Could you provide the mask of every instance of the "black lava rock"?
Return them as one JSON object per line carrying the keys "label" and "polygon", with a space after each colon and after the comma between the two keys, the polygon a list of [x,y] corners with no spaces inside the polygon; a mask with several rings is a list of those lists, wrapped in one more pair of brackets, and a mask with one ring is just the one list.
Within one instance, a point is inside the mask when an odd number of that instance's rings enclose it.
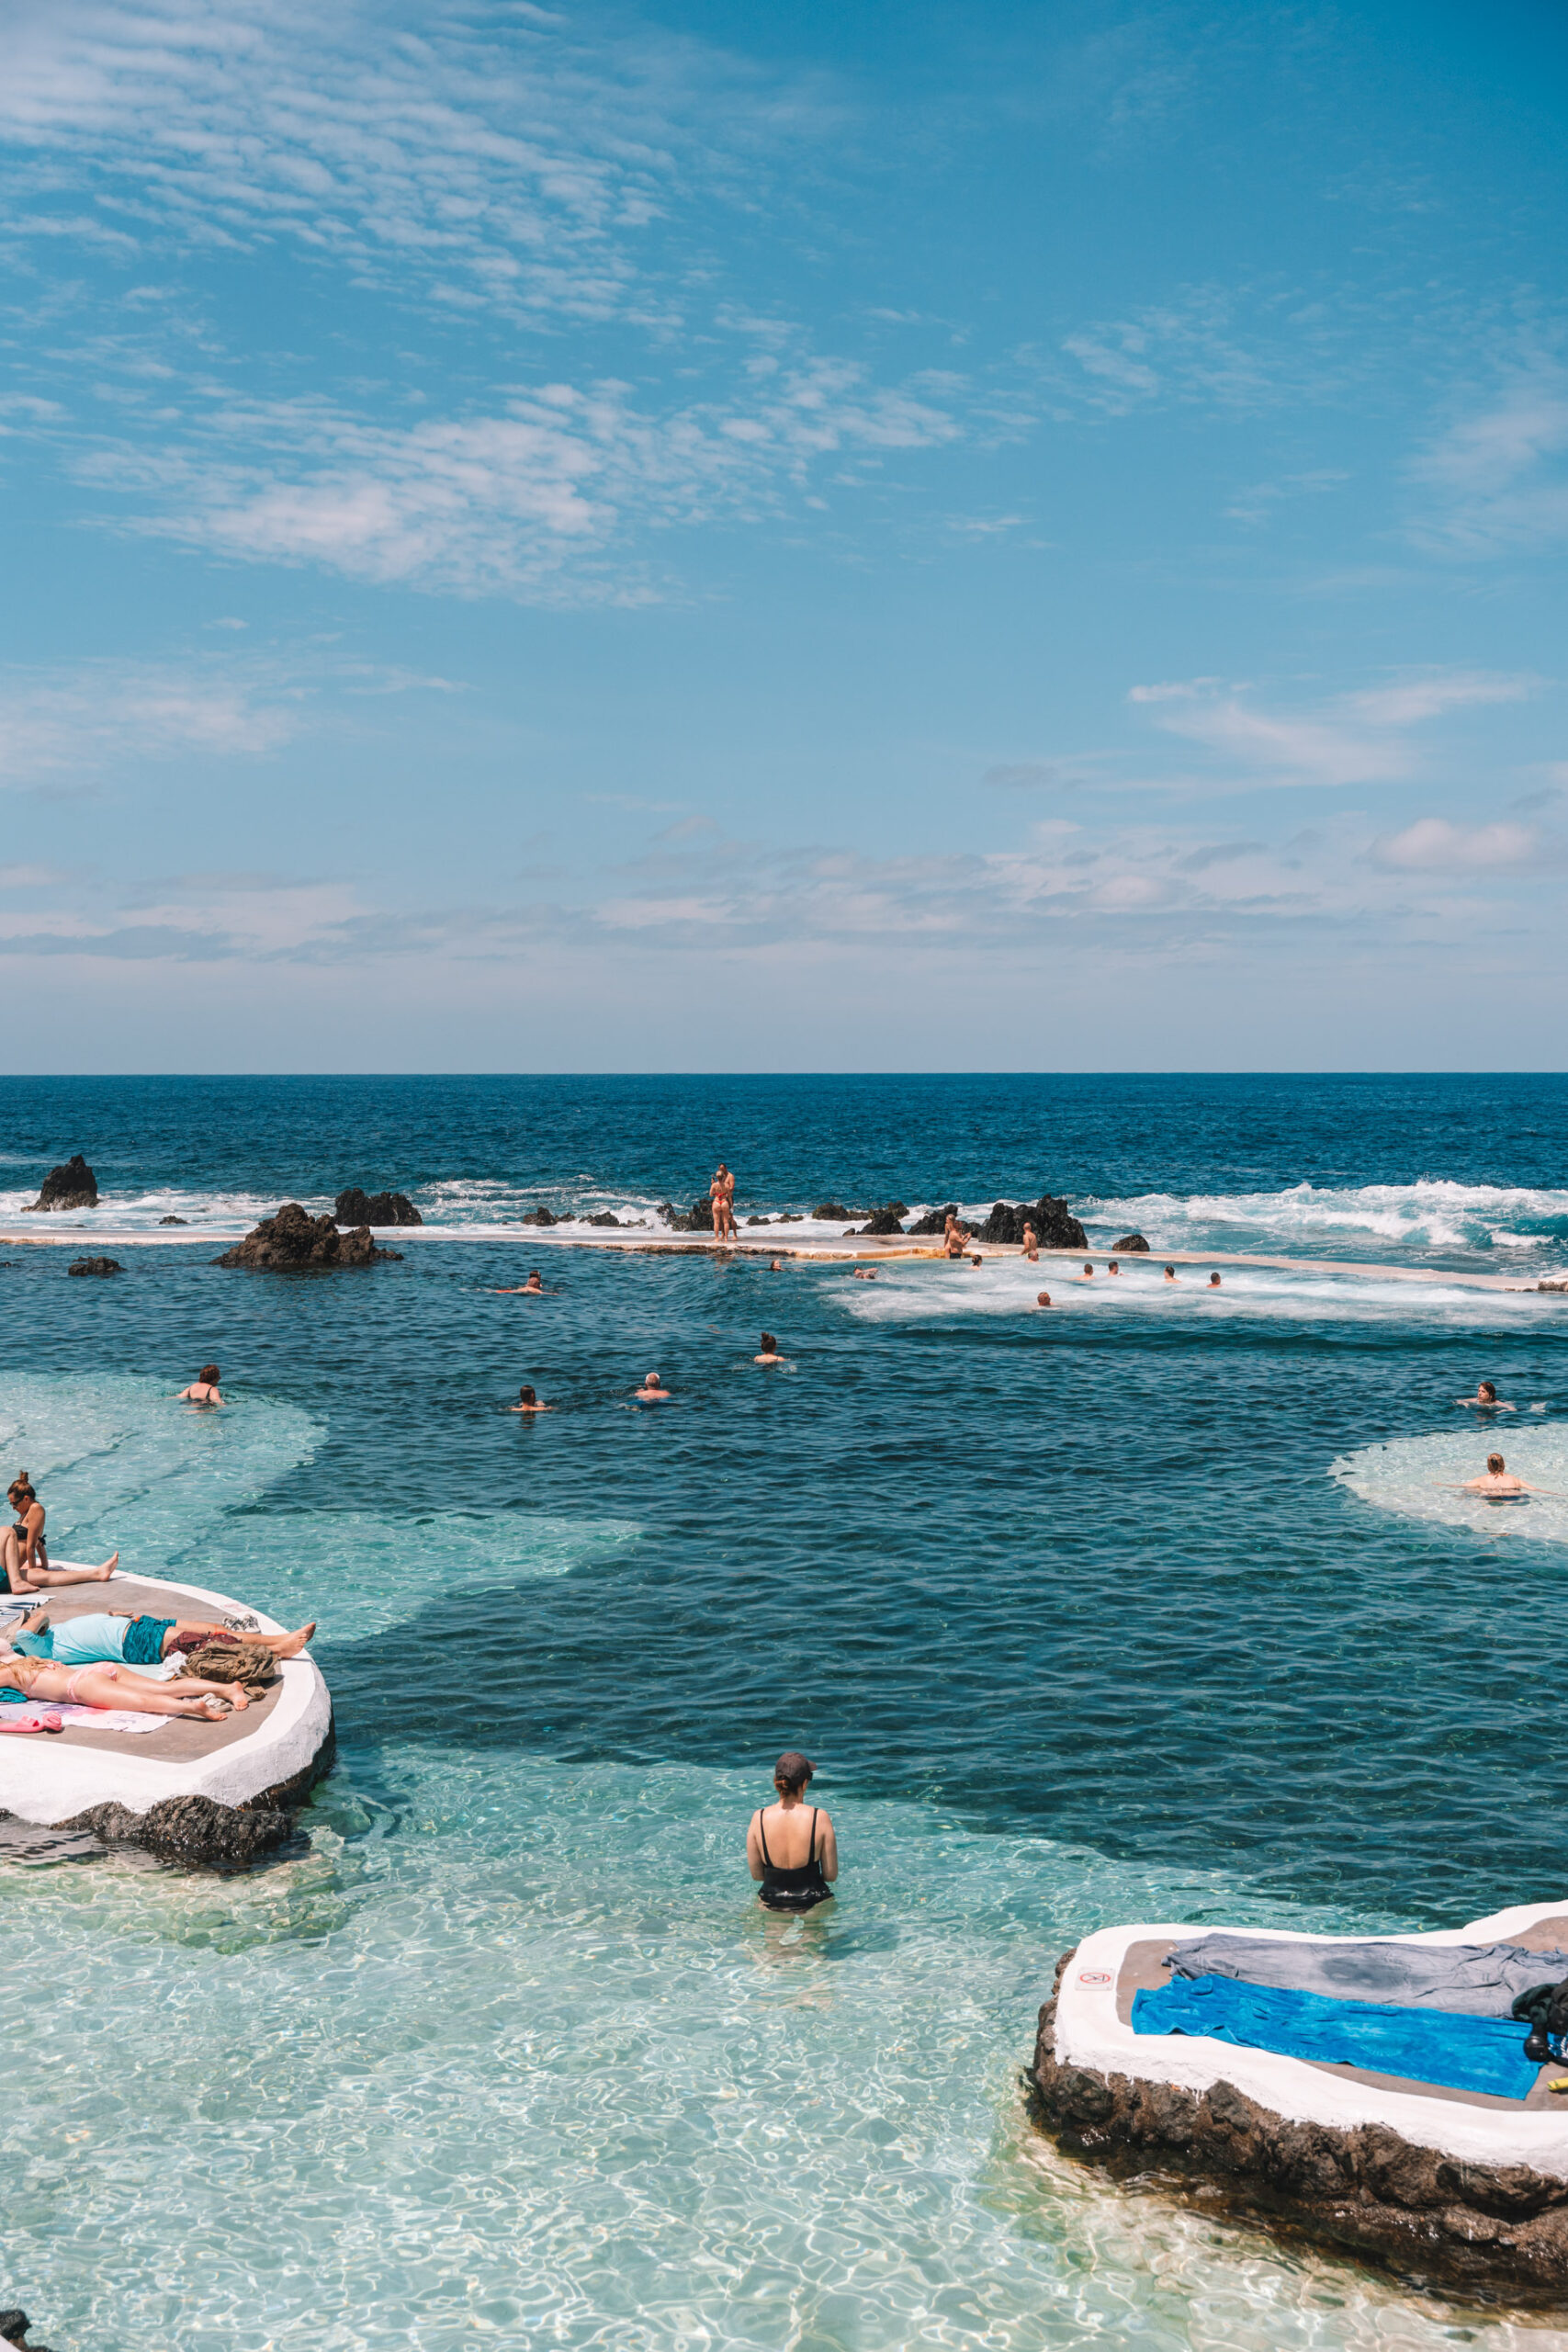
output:
{"label": "black lava rock", "polygon": [[52,1169],[44,1180],[38,1201],[31,1204],[28,1213],[66,1211],[95,1206],[98,1204],[99,1194],[94,1172],[78,1151],[67,1163]]}
{"label": "black lava rock", "polygon": [[121,1269],[119,1262],[109,1257],[81,1257],[67,1268],[68,1274],[74,1276],[104,1277],[117,1274]]}
{"label": "black lava rock", "polygon": [[559,1221],[547,1207],[541,1204],[524,1215],[520,1221],[525,1226],[543,1228],[552,1227]]}
{"label": "black lava rock", "polygon": [[1005,1246],[1021,1244],[1025,1222],[1033,1227],[1040,1246],[1049,1249],[1088,1249],[1088,1239],[1081,1223],[1071,1214],[1065,1199],[1043,1193],[1036,1203],[1017,1204],[997,1201],[978,1237],[985,1242]]}
{"label": "black lava rock", "polygon": [[355,1186],[341,1193],[336,1199],[334,1220],[339,1226],[357,1227],[362,1227],[419,1226],[423,1224],[422,1216],[404,1193],[385,1192],[369,1194]]}
{"label": "black lava rock", "polygon": [[951,1202],[939,1208],[932,1210],[906,1228],[910,1236],[939,1236],[944,1231],[947,1216],[958,1215],[957,1202]]}
{"label": "black lava rock", "polygon": [[891,1204],[875,1212],[861,1229],[863,1236],[881,1236],[902,1235],[903,1227]]}
{"label": "black lava rock", "polygon": [[824,1221],[841,1223],[853,1214],[840,1202],[830,1200],[815,1207],[811,1213],[814,1219]]}
{"label": "black lava rock", "polygon": [[161,1227],[185,1227],[188,1221],[177,1216],[170,1215],[160,1218],[159,1223]]}
{"label": "black lava rock", "polygon": [[367,1225],[349,1234],[340,1234],[333,1216],[311,1218],[299,1204],[285,1204],[273,1218],[261,1222],[246,1238],[212,1262],[218,1265],[260,1270],[328,1269],[342,1266],[357,1266],[400,1258],[400,1254],[378,1248]]}
{"label": "black lava rock", "polygon": [[621,1220],[613,1213],[607,1211],[588,1216],[582,1221],[592,1226],[599,1227],[620,1227]]}
{"label": "black lava rock", "polygon": [[1134,1232],[1123,1237],[1113,1245],[1113,1253],[1118,1254],[1148,1254],[1150,1247],[1148,1240],[1140,1233]]}

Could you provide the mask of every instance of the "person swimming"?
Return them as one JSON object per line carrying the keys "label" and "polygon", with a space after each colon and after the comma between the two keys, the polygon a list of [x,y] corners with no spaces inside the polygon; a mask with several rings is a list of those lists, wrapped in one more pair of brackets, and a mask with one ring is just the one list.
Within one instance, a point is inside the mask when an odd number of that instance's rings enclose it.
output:
{"label": "person swimming", "polygon": [[1211,1272],[1208,1287],[1212,1290],[1222,1288],[1222,1279],[1218,1271]]}
{"label": "person swimming", "polygon": [[671,1401],[671,1393],[661,1384],[660,1375],[656,1370],[646,1374],[643,1384],[634,1394],[634,1401]]}
{"label": "person swimming", "polygon": [[1556,1495],[1559,1491],[1532,1486],[1506,1469],[1505,1459],[1500,1453],[1488,1453],[1486,1471],[1482,1476],[1465,1482],[1455,1491],[1473,1493],[1496,1499],[1520,1499],[1531,1493]]}
{"label": "person swimming", "polygon": [[1048,1307],[1052,1306],[1052,1301],[1050,1294],[1044,1290],[1037,1295],[1036,1303],[1038,1306]]}
{"label": "person swimming", "polygon": [[493,1289],[491,1295],[545,1295],[540,1271],[536,1269],[530,1272],[524,1284]]}
{"label": "person swimming", "polygon": [[817,1768],[796,1750],[781,1755],[773,1772],[777,1803],[753,1813],[747,1835],[747,1857],[751,1878],[761,1882],[758,1901],[773,1911],[803,1913],[834,1897],[830,1882],[838,1876],[839,1863],[834,1829],[827,1812],[804,1805],[805,1792]]}
{"label": "person swimming", "polygon": [[525,1385],[520,1387],[518,1402],[505,1409],[510,1412],[526,1415],[548,1411],[556,1408],[538,1400],[534,1386]]}
{"label": "person swimming", "polygon": [[1489,1380],[1481,1380],[1475,1396],[1454,1400],[1459,1406],[1484,1410],[1517,1411],[1517,1406],[1498,1398],[1495,1383]]}
{"label": "person swimming", "polygon": [[875,1270],[857,1267],[853,1271],[852,1279],[874,1282],[877,1278]]}
{"label": "person swimming", "polygon": [[1094,1279],[1094,1269],[1091,1261],[1085,1261],[1082,1273],[1078,1279],[1087,1281]]}
{"label": "person swimming", "polygon": [[770,1261],[769,1272],[775,1272],[783,1271],[783,1261],[775,1257]]}
{"label": "person swimming", "polygon": [[1108,1274],[1111,1276],[1119,1276],[1121,1272],[1119,1261],[1113,1258],[1108,1263]]}
{"label": "person swimming", "polygon": [[46,1514],[24,1469],[7,1489],[8,1499],[17,1515],[15,1525],[0,1533],[0,1559],[10,1591],[18,1594],[94,1581],[106,1581],[114,1574],[119,1555],[118,1552],[95,1568],[51,1569],[44,1533]]}
{"label": "person swimming", "polygon": [[189,1401],[194,1404],[223,1406],[225,1402],[220,1392],[218,1385],[220,1377],[220,1367],[214,1363],[203,1366],[193,1383],[177,1394],[175,1401]]}
{"label": "person swimming", "polygon": [[1164,1266],[1163,1278],[1165,1282],[1174,1283],[1178,1283],[1179,1279],[1173,1264],[1168,1263]]}
{"label": "person swimming", "polygon": [[774,1335],[765,1331],[761,1336],[762,1351],[754,1356],[754,1362],[760,1364],[774,1364],[785,1361],[778,1347],[778,1342]]}

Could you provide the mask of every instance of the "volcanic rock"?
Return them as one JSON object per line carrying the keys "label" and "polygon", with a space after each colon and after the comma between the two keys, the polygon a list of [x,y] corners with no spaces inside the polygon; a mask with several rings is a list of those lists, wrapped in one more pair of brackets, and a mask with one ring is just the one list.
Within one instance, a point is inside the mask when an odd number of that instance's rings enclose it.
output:
{"label": "volcanic rock", "polygon": [[177,1216],[168,1215],[160,1218],[159,1223],[161,1227],[185,1227],[188,1221]]}
{"label": "volcanic rock", "polygon": [[839,1202],[830,1200],[815,1207],[811,1213],[814,1219],[824,1221],[841,1223],[852,1214],[845,1205]]}
{"label": "volcanic rock", "polygon": [[748,1227],[754,1227],[766,1226],[772,1221],[766,1216],[750,1215],[745,1221]]}
{"label": "volcanic rock", "polygon": [[543,1228],[552,1227],[559,1221],[547,1207],[541,1204],[522,1216],[520,1223],[525,1226]]}
{"label": "volcanic rock", "polygon": [[44,1180],[38,1201],[31,1204],[28,1213],[66,1211],[96,1206],[100,1199],[96,1176],[79,1151],[66,1163],[51,1170]]}
{"label": "volcanic rock", "polygon": [[998,1200],[978,1236],[986,1243],[1021,1245],[1025,1222],[1033,1227],[1039,1245],[1046,1249],[1087,1249],[1087,1237],[1080,1222],[1071,1214],[1065,1199],[1043,1193],[1036,1203],[1015,1204]]}
{"label": "volcanic rock", "polygon": [[1134,1232],[1123,1237],[1113,1245],[1113,1252],[1119,1254],[1148,1254],[1150,1246],[1148,1241],[1141,1233]]}
{"label": "volcanic rock", "polygon": [[939,1208],[929,1211],[927,1215],[912,1223],[907,1229],[909,1236],[940,1236],[944,1231],[947,1217],[958,1216],[958,1203],[951,1202]]}
{"label": "volcanic rock", "polygon": [[423,1218],[405,1194],[385,1191],[370,1194],[355,1186],[341,1193],[336,1199],[334,1220],[338,1226],[355,1227],[421,1226]]}
{"label": "volcanic rock", "polygon": [[376,1261],[400,1259],[401,1254],[377,1247],[367,1225],[348,1234],[340,1233],[332,1216],[311,1218],[299,1204],[286,1203],[273,1218],[263,1221],[243,1240],[212,1262],[218,1265],[270,1270],[317,1269],[367,1265]]}
{"label": "volcanic rock", "polygon": [[606,1211],[586,1216],[582,1221],[592,1226],[599,1227],[619,1227],[622,1222],[614,1213]]}
{"label": "volcanic rock", "polygon": [[0,2311],[0,2340],[17,2348],[17,2352],[50,2352],[50,2348],[36,2342],[29,2344],[28,2338],[31,2324],[26,2312],[17,2307]]}
{"label": "volcanic rock", "polygon": [[863,1236],[881,1236],[902,1235],[903,1227],[893,1206],[889,1205],[874,1213],[868,1221],[860,1230]]}
{"label": "volcanic rock", "polygon": [[71,1263],[67,1270],[68,1274],[74,1276],[111,1276],[121,1271],[120,1262],[106,1256],[82,1257]]}

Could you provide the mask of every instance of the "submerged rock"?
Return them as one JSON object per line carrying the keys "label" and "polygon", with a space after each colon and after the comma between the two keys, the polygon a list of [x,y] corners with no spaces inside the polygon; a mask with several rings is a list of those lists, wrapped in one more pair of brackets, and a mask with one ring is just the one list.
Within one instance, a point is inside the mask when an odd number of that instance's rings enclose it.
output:
{"label": "submerged rock", "polygon": [[109,1257],[82,1257],[71,1263],[67,1270],[69,1275],[100,1277],[114,1275],[122,1270],[118,1261]]}
{"label": "submerged rock", "polygon": [[1148,1241],[1141,1233],[1134,1232],[1123,1237],[1113,1244],[1113,1254],[1148,1254],[1150,1247]]}
{"label": "submerged rock", "polygon": [[958,1203],[951,1202],[939,1208],[931,1210],[925,1216],[910,1224],[907,1229],[909,1236],[940,1236],[944,1231],[947,1217],[958,1216]]}
{"label": "submerged rock", "polygon": [[1086,1250],[1089,1242],[1081,1223],[1072,1215],[1065,1199],[1043,1193],[1036,1203],[1015,1204],[998,1200],[978,1236],[987,1244],[1021,1245],[1025,1223],[1032,1225],[1041,1248]]}
{"label": "submerged rock", "polygon": [[362,1188],[353,1187],[341,1192],[336,1199],[334,1219],[339,1226],[356,1227],[363,1227],[421,1226],[423,1218],[407,1196],[400,1192],[379,1192],[369,1195]]}
{"label": "submerged rock", "polygon": [[217,1265],[266,1270],[324,1269],[400,1259],[401,1254],[377,1247],[367,1225],[351,1233],[340,1233],[332,1216],[312,1218],[299,1204],[286,1203],[272,1219],[264,1220],[243,1240],[213,1261]]}
{"label": "submerged rock", "polygon": [[43,1182],[39,1198],[26,1213],[65,1211],[96,1206],[100,1199],[96,1176],[79,1151],[67,1162],[51,1170]]}

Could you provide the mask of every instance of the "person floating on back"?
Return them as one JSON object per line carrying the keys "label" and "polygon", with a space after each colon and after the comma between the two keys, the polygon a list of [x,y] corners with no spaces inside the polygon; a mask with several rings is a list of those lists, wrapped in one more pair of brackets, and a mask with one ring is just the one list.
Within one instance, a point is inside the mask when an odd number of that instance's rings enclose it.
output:
{"label": "person floating on back", "polygon": [[777,1803],[754,1812],[748,1831],[747,1854],[751,1878],[760,1882],[759,1901],[773,1911],[803,1913],[834,1897],[830,1882],[839,1875],[835,1832],[827,1813],[804,1804],[805,1791],[817,1768],[802,1754],[791,1750],[779,1758],[773,1773]]}

